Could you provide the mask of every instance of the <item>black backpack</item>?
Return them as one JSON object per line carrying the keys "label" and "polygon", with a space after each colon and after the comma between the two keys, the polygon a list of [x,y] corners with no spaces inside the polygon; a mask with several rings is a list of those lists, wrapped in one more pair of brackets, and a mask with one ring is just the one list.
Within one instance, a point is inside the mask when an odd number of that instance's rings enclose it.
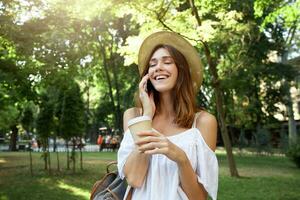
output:
{"label": "black backpack", "polygon": [[99,180],[93,185],[90,197],[90,200],[122,200],[125,194],[127,186],[127,183],[125,178],[122,180],[119,175],[117,171],[110,172],[109,167],[118,163],[114,161],[108,164],[106,168],[107,173],[106,174],[103,178]]}

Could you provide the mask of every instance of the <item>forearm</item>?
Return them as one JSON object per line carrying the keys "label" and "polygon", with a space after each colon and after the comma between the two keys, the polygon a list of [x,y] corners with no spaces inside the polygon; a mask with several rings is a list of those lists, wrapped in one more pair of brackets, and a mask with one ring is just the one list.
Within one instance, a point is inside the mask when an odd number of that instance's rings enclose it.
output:
{"label": "forearm", "polygon": [[181,186],[183,190],[186,194],[190,200],[200,200],[198,199],[203,200],[207,199],[207,194],[203,186],[198,182],[196,173],[194,171],[188,158],[185,155],[185,157],[182,161],[178,162],[179,174],[179,175]]}
{"label": "forearm", "polygon": [[150,156],[140,152],[136,149],[128,156],[128,157],[124,167],[124,173],[127,180],[128,184],[135,188],[141,187],[143,183],[148,170],[149,158]]}

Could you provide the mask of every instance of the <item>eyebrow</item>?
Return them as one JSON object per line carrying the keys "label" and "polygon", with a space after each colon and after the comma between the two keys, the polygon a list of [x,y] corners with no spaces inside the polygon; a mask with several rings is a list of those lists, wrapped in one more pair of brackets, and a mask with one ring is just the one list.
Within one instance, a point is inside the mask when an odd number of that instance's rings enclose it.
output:
{"label": "eyebrow", "polygon": [[[171,58],[172,60],[174,59],[170,56],[163,56],[162,58],[163,60]],[[156,58],[152,58],[152,60],[151,58],[149,62],[153,62],[159,60]]]}

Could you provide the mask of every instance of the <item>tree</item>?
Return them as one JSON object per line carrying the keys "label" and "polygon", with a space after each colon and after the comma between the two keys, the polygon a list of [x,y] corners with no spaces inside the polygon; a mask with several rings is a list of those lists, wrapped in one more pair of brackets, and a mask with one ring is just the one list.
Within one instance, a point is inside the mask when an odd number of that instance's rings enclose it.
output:
{"label": "tree", "polygon": [[30,169],[31,175],[33,175],[32,162],[32,143],[31,143],[33,127],[34,123],[34,114],[33,112],[34,106],[33,102],[29,103],[28,104],[25,108],[23,112],[22,118],[21,119],[21,123],[24,129],[25,129],[26,135],[30,141],[28,145],[29,145],[28,151],[29,149],[29,155]]}
{"label": "tree", "polygon": [[[0,125],[2,123],[2,128],[7,128],[11,129],[10,142],[10,150],[16,151],[16,144],[18,135],[18,131],[17,124],[20,122],[22,113],[26,102],[35,99],[35,93],[32,88],[32,84],[28,77],[30,73],[30,69],[25,63],[24,67],[23,65],[17,62],[16,58],[10,58],[11,54],[9,52],[8,55],[4,55],[0,57],[0,91],[1,91],[0,96],[2,104],[2,109],[0,111],[3,115],[1,116]],[[3,49],[12,48],[11,47],[2,46]]]}
{"label": "tree", "polygon": [[[200,1],[189,0],[185,1],[155,2],[144,0],[143,1],[127,2],[128,8],[123,12],[126,14],[130,13],[134,16],[131,18],[141,25],[139,37],[130,37],[127,41],[128,44],[124,47],[130,57],[137,56],[133,50],[138,49],[133,45],[152,31],[165,29],[179,33],[200,49],[199,52],[204,52],[204,61],[210,73],[205,72],[204,77],[210,81],[204,83],[204,88],[213,88],[214,94],[208,89],[204,90],[205,96],[214,97],[216,99],[210,98],[210,107],[217,106],[217,111],[218,119],[229,162],[229,166],[232,176],[238,176],[234,161],[227,129],[228,122],[242,124],[246,121],[249,126],[253,126],[253,123],[257,124],[266,123],[271,121],[275,118],[269,117],[279,109],[274,106],[274,102],[281,102],[280,95],[283,95],[282,90],[276,91],[275,83],[283,79],[289,79],[293,70],[284,65],[279,65],[267,61],[269,52],[274,49],[278,40],[272,43],[265,32],[259,30],[267,15],[282,5],[277,3],[282,1],[268,1],[266,5],[261,18],[256,18],[255,13],[257,9],[256,4],[252,1],[247,1],[242,3],[237,1],[214,1],[210,0]],[[245,105],[250,102],[249,107],[246,109],[251,113],[251,117],[241,110],[243,106],[235,107],[235,99]],[[267,85],[261,92],[262,87],[262,81]],[[246,75],[244,80],[237,74]],[[283,67],[287,70],[275,71]],[[252,87],[245,87],[248,83]],[[241,92],[242,86],[245,91]],[[231,79],[236,77],[236,81]],[[243,122],[239,122],[241,118]],[[232,106],[226,107],[231,104]],[[240,111],[235,113],[236,110]]]}
{"label": "tree", "polygon": [[[36,98],[36,94],[34,90],[34,85],[35,81],[33,78],[35,74],[34,62],[30,59],[24,53],[22,44],[29,45],[32,40],[27,40],[23,38],[32,36],[30,32],[21,30],[22,24],[20,21],[21,5],[21,1],[1,1],[0,44],[0,95],[2,107],[0,111],[3,115],[1,115],[0,126],[5,129],[8,127],[11,129],[10,140],[10,150],[14,151],[18,149],[16,147],[18,135],[18,130],[17,125],[21,123],[21,119],[23,110],[26,106],[27,102],[32,101],[34,102]],[[38,2],[32,1],[32,7],[23,7],[22,11],[26,11],[38,5]],[[1,126],[1,121],[5,122]]]}
{"label": "tree", "polygon": [[[222,39],[215,35],[222,33],[222,28],[229,28],[228,32],[233,32],[235,27],[228,27],[226,23],[228,21],[234,24],[240,16],[235,12],[226,11],[230,3],[228,2],[217,3],[213,1],[209,1],[199,2],[196,6],[194,1],[188,1],[184,2],[178,1],[176,2],[172,1],[166,4],[155,2],[141,1],[129,5],[134,8],[138,12],[145,7],[148,8],[145,13],[141,13],[143,19],[147,19],[149,22],[147,25],[143,24],[142,31],[148,32],[154,30],[149,28],[151,27],[160,26],[171,31],[179,33],[184,37],[188,38],[197,38],[192,40],[198,44],[201,43],[209,68],[211,79],[212,77],[211,84],[215,91],[216,103],[219,122],[221,129],[222,137],[225,145],[230,171],[232,176],[238,176],[238,174],[233,157],[231,144],[229,138],[225,120],[225,115],[223,105],[223,91],[220,82],[217,67],[219,63],[219,57],[222,52],[216,51],[218,47],[217,43]],[[233,42],[227,36],[227,43]],[[203,14],[201,19],[199,14],[200,10]],[[210,5],[208,8],[204,9],[204,5]],[[222,23],[222,20],[227,18],[226,22]],[[207,31],[208,27],[213,32]],[[204,30],[209,33],[204,34]],[[215,51],[211,53],[211,49],[215,50]],[[212,27],[216,25],[216,29]],[[224,40],[224,32],[222,35]]]}
{"label": "tree", "polygon": [[[73,163],[73,172],[75,172],[75,149],[77,145],[78,139],[79,139],[81,144],[81,139],[83,135],[84,127],[84,104],[81,95],[79,86],[74,82],[69,85],[68,89],[64,91],[63,101],[60,122],[60,131],[62,136],[65,140],[68,143],[71,139],[72,143],[72,152],[71,159]],[[69,160],[69,156],[67,159]]]}
{"label": "tree", "polygon": [[[279,33],[280,40],[277,40],[277,46],[278,44],[277,53],[278,57],[282,57],[281,58],[282,63],[286,64],[289,56],[296,53],[300,54],[299,53],[299,33],[300,25],[299,27],[300,17],[300,1],[296,0],[288,1],[280,0],[276,2],[277,6],[274,6],[274,2],[270,1],[264,2],[260,0],[255,2],[256,10],[256,17],[260,18],[266,13],[265,10],[267,10],[271,7],[272,8],[270,12],[268,12],[263,20],[262,27],[268,30],[271,29],[268,27],[276,27],[277,32],[273,31],[273,33]],[[283,87],[285,88],[287,92],[284,96],[284,103],[286,106],[288,117],[289,123],[289,144],[292,145],[297,141],[297,135],[296,124],[293,111],[292,104],[292,100],[290,92],[290,87],[294,84],[288,79],[282,82]]]}
{"label": "tree", "polygon": [[44,168],[45,170],[49,170],[49,173],[51,173],[50,153],[49,152],[49,139],[51,135],[53,132],[54,125],[53,116],[54,110],[54,106],[50,100],[48,95],[46,94],[42,94],[42,100],[39,106],[40,110],[38,115],[37,117],[36,126],[36,130],[40,140],[41,140],[43,150]]}

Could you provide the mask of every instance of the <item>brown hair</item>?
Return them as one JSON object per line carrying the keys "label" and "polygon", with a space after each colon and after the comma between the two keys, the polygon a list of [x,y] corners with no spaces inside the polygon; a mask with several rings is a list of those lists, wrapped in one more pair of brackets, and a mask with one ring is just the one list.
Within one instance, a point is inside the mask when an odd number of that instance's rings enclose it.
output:
{"label": "brown hair", "polygon": [[[178,126],[186,128],[191,128],[196,110],[196,100],[195,102],[196,95],[193,86],[189,67],[187,62],[184,56],[178,50],[173,47],[169,45],[159,45],[154,48],[149,57],[147,62],[148,64],[153,54],[157,49],[162,48],[166,49],[170,54],[174,61],[177,67],[178,71],[178,75],[176,83],[172,93],[174,101],[174,110],[176,115],[174,121]],[[154,100],[156,107],[156,113],[160,111],[159,92],[153,89],[154,96]],[[147,74],[149,67],[149,63],[144,69],[141,75],[141,78]],[[140,101],[137,103],[138,107],[141,107],[141,103]]]}

